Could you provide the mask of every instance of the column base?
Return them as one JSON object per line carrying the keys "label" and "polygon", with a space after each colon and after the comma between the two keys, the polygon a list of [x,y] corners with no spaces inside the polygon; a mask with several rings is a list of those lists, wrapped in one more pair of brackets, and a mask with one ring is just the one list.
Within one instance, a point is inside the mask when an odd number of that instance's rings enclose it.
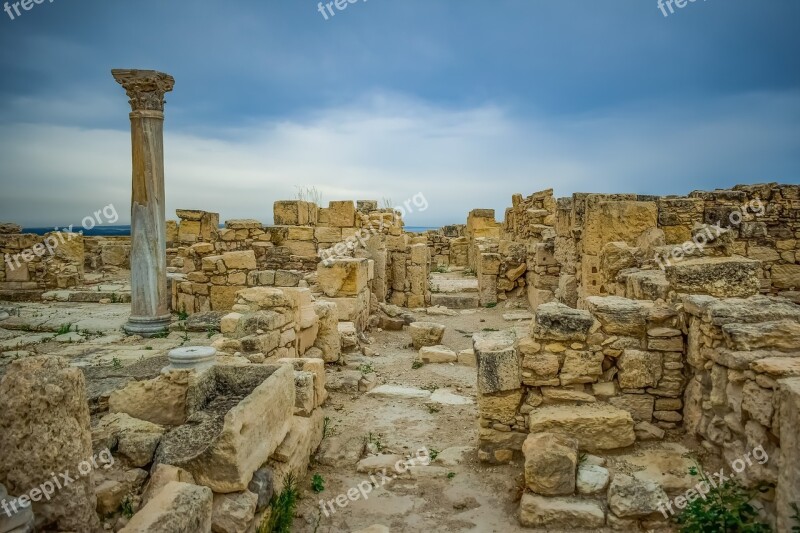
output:
{"label": "column base", "polygon": [[137,317],[131,316],[123,328],[128,334],[139,335],[145,337],[151,337],[162,334],[168,329],[171,322],[171,315],[167,314],[159,317]]}

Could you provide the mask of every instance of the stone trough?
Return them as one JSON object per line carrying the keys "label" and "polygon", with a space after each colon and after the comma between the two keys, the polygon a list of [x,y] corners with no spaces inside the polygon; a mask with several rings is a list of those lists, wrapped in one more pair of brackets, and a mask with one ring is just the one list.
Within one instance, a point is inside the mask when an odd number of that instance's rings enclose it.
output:
{"label": "stone trough", "polygon": [[295,400],[294,370],[288,365],[215,366],[187,392],[187,421],[164,435],[156,455],[155,462],[178,466],[192,473],[197,483],[210,487],[215,493],[227,493],[245,490],[255,470],[264,464],[285,438],[291,427]]}

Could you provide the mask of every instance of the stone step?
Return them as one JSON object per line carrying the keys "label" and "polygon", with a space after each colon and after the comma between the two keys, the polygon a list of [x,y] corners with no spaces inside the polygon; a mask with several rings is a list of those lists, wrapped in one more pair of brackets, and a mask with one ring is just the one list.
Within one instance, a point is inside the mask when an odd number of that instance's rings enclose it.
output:
{"label": "stone step", "polygon": [[41,289],[34,289],[20,290],[15,289],[11,290],[0,290],[0,301],[17,302],[23,302],[40,301],[42,298],[42,293],[45,291]]}
{"label": "stone step", "polygon": [[480,307],[479,297],[477,293],[431,293],[431,305],[439,305],[447,307],[451,309],[474,309]]}
{"label": "stone step", "polygon": [[529,428],[531,433],[550,432],[572,437],[578,439],[580,449],[595,453],[631,446],[635,442],[634,423],[630,412],[605,404],[590,404],[573,406],[548,406],[535,409],[529,414]]}
{"label": "stone step", "polygon": [[131,299],[130,288],[112,291],[82,290],[62,290],[45,292],[41,295],[42,301],[70,302],[93,303],[98,303],[102,300],[109,300],[113,303],[130,303]]}

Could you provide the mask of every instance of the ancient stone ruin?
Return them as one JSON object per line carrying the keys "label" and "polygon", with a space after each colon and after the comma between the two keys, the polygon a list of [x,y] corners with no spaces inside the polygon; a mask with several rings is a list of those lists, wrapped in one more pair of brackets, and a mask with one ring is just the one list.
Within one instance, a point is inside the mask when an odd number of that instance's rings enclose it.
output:
{"label": "ancient stone ruin", "polygon": [[11,222],[0,226],[0,388],[0,531],[265,532],[293,522],[291,531],[679,531],[674,518],[718,487],[711,474],[721,472],[743,490],[754,488],[752,520],[784,533],[800,522],[800,324],[800,185],[761,184],[669,197],[581,193],[554,199],[552,190],[513,196],[501,222],[490,208],[465,212],[465,223],[420,233],[406,233],[400,210],[369,200],[316,203],[301,199],[274,202],[272,226],[257,220],[221,220],[213,210],[181,209],[168,221],[163,211],[163,166],[162,146],[163,96],[172,88],[172,77],[149,71],[113,71],[131,99],[133,143],[133,220],[131,237],[91,237],[60,232],[33,236]]}

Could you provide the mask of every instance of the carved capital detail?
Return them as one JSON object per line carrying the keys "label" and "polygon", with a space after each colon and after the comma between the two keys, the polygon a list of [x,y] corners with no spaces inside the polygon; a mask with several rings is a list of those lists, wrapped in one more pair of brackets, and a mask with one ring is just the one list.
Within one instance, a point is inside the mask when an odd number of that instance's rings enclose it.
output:
{"label": "carved capital detail", "polygon": [[111,73],[115,79],[125,90],[129,98],[129,102],[133,111],[147,110],[154,111],[163,111],[165,101],[164,97],[165,93],[172,91],[174,84],[174,77],[158,71],[148,70],[114,69]]}

